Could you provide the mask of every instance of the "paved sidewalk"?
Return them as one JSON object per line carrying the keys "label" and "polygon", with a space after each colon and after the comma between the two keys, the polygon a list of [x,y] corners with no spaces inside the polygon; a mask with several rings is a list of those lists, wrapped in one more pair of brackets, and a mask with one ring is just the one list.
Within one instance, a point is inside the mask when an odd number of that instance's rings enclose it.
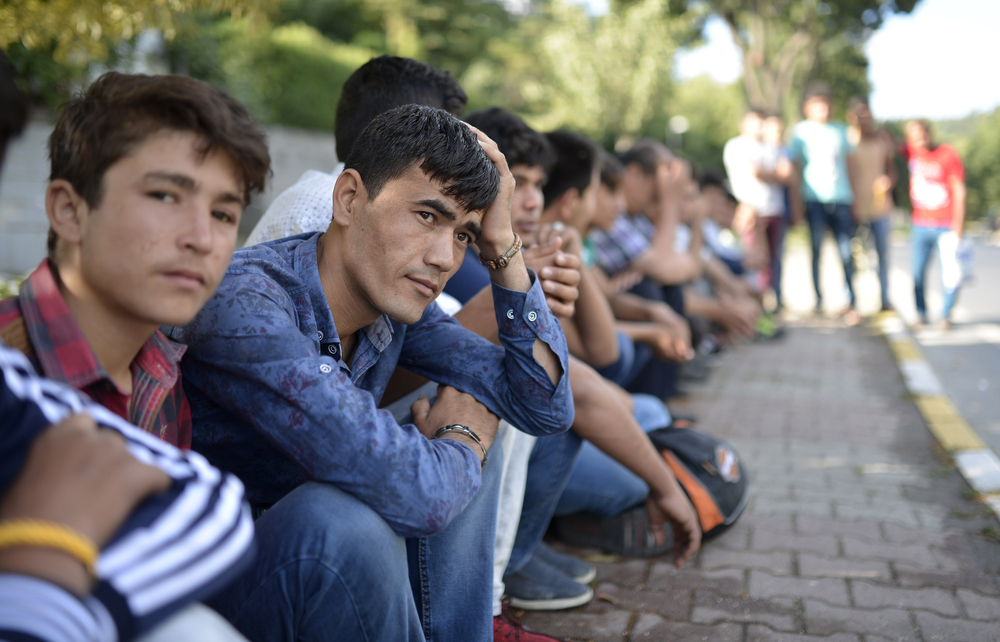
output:
{"label": "paved sidewalk", "polygon": [[677,572],[666,557],[642,561],[600,556],[594,551],[566,549],[597,562],[596,597],[591,604],[572,611],[524,614],[527,627],[571,640],[760,642],[825,641],[833,642],[912,641],[981,642],[1000,639],[1000,527],[987,507],[975,501],[968,486],[937,446],[905,388],[885,340],[865,327],[846,328],[833,321],[815,320],[796,323],[782,342],[743,346],[728,353],[705,385],[691,388],[691,396],[674,410],[697,413],[704,428],[731,441],[746,461],[753,481],[753,500],[733,529],[707,544],[685,570]]}

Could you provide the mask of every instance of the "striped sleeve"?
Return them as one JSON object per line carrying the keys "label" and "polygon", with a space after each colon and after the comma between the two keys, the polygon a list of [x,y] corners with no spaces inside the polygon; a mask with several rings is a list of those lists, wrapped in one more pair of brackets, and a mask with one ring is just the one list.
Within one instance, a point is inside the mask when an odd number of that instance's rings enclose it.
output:
{"label": "striped sleeve", "polygon": [[242,484],[235,476],[215,469],[199,454],[180,450],[135,427],[66,385],[37,376],[21,353],[0,345],[0,413],[3,429],[0,433],[0,491],[8,488],[22,466],[31,443],[43,429],[73,413],[88,412],[100,426],[116,430],[125,437],[130,453],[141,461],[165,470],[174,479],[170,489],[141,503],[102,551],[96,566],[98,583],[92,594],[113,622],[119,639],[126,640],[144,632],[188,604],[208,598],[229,583],[250,564],[254,550],[254,531]]}

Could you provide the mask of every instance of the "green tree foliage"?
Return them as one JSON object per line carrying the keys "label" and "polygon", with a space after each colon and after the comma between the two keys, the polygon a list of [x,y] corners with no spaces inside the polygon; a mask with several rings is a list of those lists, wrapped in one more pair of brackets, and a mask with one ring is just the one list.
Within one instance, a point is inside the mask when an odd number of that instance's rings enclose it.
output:
{"label": "green tree foliage", "polygon": [[129,40],[146,29],[153,28],[161,30],[169,40],[174,34],[174,16],[185,12],[204,11],[215,13],[231,13],[234,17],[247,16],[255,18],[263,15],[275,7],[278,0],[5,0],[0,5],[0,49],[6,50],[13,44],[18,43],[28,50],[52,48],[52,57],[59,62],[81,62],[106,59],[110,48],[119,42]]}
{"label": "green tree foliage", "polygon": [[335,42],[325,38],[315,28],[299,23],[292,23],[270,30],[257,30],[225,20],[210,26],[208,31],[192,30],[192,39],[177,42],[173,57],[175,69],[223,87],[244,103],[259,120],[309,129],[332,131],[335,106],[343,83],[354,70],[373,56],[374,52],[366,48]]}
{"label": "green tree foliage", "polygon": [[[690,122],[688,131],[668,141],[681,153],[701,168],[723,173],[722,152],[726,142],[739,134],[739,123],[745,110],[745,100],[739,82],[726,85],[718,83],[708,76],[699,76],[677,85],[669,106],[670,115],[682,115]],[[660,129],[658,138],[664,136],[664,129]]]}
{"label": "green tree foliage", "polygon": [[960,121],[940,124],[936,129],[942,132],[941,138],[954,145],[962,156],[966,172],[967,198],[967,217],[978,218],[990,213],[994,216],[1000,214],[1000,140],[996,133],[1000,127],[1000,107],[989,114],[982,114]]}
{"label": "green tree foliage", "polygon": [[521,114],[534,126],[544,131],[560,127],[571,128],[606,142],[622,135],[636,136],[645,132],[645,126],[664,109],[672,88],[672,58],[681,39],[690,36],[694,23],[693,16],[671,17],[665,0],[640,0],[596,18],[589,16],[579,5],[563,0],[553,0],[519,23],[515,37],[489,43],[487,55],[475,61],[460,78],[467,91],[483,103],[502,105]]}
{"label": "green tree foliage", "polygon": [[[706,0],[712,11],[724,20],[743,56],[744,70],[743,84],[748,102],[755,107],[771,111],[781,110],[790,101],[797,102],[797,96],[806,80],[817,76],[817,64],[824,60],[850,59],[845,54],[864,55],[860,45],[882,22],[886,16],[899,12],[911,12],[919,0]],[[837,40],[842,42],[831,49],[830,43]]]}

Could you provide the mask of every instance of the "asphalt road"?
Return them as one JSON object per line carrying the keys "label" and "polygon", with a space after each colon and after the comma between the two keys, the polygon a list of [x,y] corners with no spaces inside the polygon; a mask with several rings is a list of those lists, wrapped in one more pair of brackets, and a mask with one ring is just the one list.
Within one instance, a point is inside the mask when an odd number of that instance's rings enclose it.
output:
{"label": "asphalt road", "polygon": [[[955,328],[944,332],[933,323],[940,315],[942,305],[939,268],[935,261],[929,269],[931,295],[928,302],[931,325],[914,331],[914,335],[949,395],[959,411],[994,451],[1000,454],[1000,247],[986,243],[983,238],[978,238],[974,252],[974,280],[962,287],[953,317]],[[904,319],[911,321],[916,319],[912,290],[909,243],[895,243],[892,249],[890,280],[891,299]]]}

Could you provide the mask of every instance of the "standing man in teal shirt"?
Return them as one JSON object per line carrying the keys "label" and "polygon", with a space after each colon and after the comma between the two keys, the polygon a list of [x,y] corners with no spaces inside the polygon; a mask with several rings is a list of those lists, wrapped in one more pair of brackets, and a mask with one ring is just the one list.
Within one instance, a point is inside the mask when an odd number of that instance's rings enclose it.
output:
{"label": "standing man in teal shirt", "polygon": [[852,283],[854,271],[851,244],[856,224],[853,208],[854,198],[852,163],[853,149],[847,137],[846,124],[829,121],[831,103],[830,88],[824,83],[815,83],[807,87],[803,104],[804,120],[792,130],[791,157],[801,174],[803,195],[812,248],[812,270],[817,302],[816,313],[822,312],[819,266],[822,241],[828,226],[833,232],[843,264],[850,305],[841,311],[850,325],[861,320],[855,308],[855,295]]}

